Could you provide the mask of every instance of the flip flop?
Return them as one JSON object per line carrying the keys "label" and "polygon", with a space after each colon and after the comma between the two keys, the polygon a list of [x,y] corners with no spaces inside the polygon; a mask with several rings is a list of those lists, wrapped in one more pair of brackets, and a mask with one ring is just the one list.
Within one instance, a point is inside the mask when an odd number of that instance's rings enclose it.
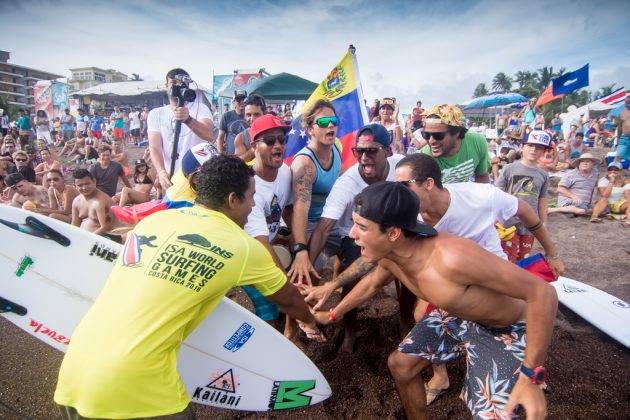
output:
{"label": "flip flop", "polygon": [[602,223],[602,219],[601,219],[598,217],[592,217],[590,220],[591,223]]}
{"label": "flip flop", "polygon": [[425,383],[425,392],[427,400],[427,406],[431,405],[433,403],[440,397],[445,394],[448,390],[448,388],[441,389],[439,388],[429,388],[427,383]]}

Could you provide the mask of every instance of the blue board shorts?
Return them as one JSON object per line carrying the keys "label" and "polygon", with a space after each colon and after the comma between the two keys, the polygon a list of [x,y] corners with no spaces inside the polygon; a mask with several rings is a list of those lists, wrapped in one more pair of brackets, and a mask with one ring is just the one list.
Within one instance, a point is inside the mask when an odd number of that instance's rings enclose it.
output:
{"label": "blue board shorts", "polygon": [[510,392],[518,380],[521,364],[525,356],[526,340],[525,333],[526,321],[520,321],[504,328],[491,329],[474,322],[460,319],[440,309],[435,309],[416,324],[399,346],[398,351],[405,354],[421,357],[437,365],[454,360],[459,356],[465,356],[467,361],[467,371],[460,397],[466,404],[475,419],[501,418],[498,410],[503,410],[508,401]]}
{"label": "blue board shorts", "polygon": [[260,318],[266,321],[271,321],[275,319],[279,316],[280,311],[278,306],[263,296],[261,292],[254,287],[250,286],[242,286],[242,288],[248,296],[252,302],[254,306],[256,315]]}
{"label": "blue board shorts", "polygon": [[616,156],[622,159],[629,159],[630,161],[630,135],[624,133],[620,137],[618,143],[616,154]]}

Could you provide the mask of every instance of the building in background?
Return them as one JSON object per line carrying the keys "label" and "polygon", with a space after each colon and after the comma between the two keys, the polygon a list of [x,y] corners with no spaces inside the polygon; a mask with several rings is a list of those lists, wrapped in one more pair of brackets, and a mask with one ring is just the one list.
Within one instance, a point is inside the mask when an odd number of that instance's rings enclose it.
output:
{"label": "building in background", "polygon": [[113,69],[104,70],[97,67],[84,67],[80,68],[69,69],[71,73],[71,76],[68,82],[71,92],[81,91],[82,90],[105,83],[123,82],[129,80],[128,76],[125,74]]}
{"label": "building in background", "polygon": [[6,96],[9,104],[18,108],[24,108],[34,113],[35,107],[34,90],[35,86],[38,81],[53,80],[64,77],[64,76],[11,63],[9,63],[10,56],[10,52],[0,50],[0,95]]}

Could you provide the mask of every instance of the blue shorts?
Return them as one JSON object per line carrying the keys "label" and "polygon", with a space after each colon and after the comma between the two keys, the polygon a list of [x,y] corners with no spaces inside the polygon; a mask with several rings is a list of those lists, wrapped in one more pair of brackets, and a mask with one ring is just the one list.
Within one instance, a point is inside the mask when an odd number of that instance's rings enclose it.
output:
{"label": "blue shorts", "polygon": [[618,143],[616,154],[617,157],[623,159],[630,159],[630,135],[624,133],[620,137]]}
{"label": "blue shorts", "polygon": [[280,313],[278,306],[270,301],[262,295],[262,293],[255,288],[251,286],[242,286],[242,288],[248,296],[254,305],[256,315],[262,319],[266,321],[270,321],[276,319]]}
{"label": "blue shorts", "polygon": [[421,357],[437,365],[451,361],[462,355],[466,355],[467,371],[460,397],[466,404],[475,419],[501,418],[499,410],[503,410],[509,398],[510,392],[518,379],[521,364],[524,359],[526,344],[525,329],[526,325],[523,320],[504,328],[491,329],[474,322],[460,319],[440,309],[435,309],[418,322],[399,346],[398,351],[408,355]]}

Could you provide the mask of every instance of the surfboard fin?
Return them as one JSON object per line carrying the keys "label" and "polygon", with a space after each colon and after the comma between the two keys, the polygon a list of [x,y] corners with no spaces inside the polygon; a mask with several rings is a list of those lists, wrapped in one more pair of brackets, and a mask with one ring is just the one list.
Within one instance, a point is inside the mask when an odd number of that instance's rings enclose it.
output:
{"label": "surfboard fin", "polygon": [[28,311],[26,308],[2,297],[0,297],[0,313],[4,313],[9,312],[22,316],[26,315]]}
{"label": "surfboard fin", "polygon": [[6,221],[0,218],[0,222],[6,226],[20,232],[45,239],[49,239],[54,241],[65,247],[69,246],[71,242],[68,238],[47,225],[41,221],[32,216],[27,216],[24,224]]}

